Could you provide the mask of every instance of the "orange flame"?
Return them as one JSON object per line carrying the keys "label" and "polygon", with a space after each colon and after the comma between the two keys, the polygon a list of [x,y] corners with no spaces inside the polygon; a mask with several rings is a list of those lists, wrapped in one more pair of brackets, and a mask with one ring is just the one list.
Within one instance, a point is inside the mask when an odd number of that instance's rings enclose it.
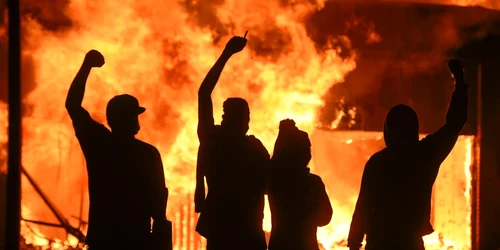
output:
{"label": "orange flame", "polygon": [[0,102],[0,174],[5,174],[7,171],[7,156],[8,154],[6,146],[4,148],[4,145],[6,145],[8,141],[7,128],[8,130],[8,116],[7,105],[4,103]]}
{"label": "orange flame", "polygon": [[[72,0],[66,11],[73,20],[74,28],[62,34],[46,31],[34,20],[24,21],[28,31],[24,54],[31,54],[35,64],[35,88],[24,101],[32,109],[24,119],[23,165],[42,183],[48,194],[58,194],[53,200],[69,215],[79,215],[80,187],[86,185],[84,161],[63,104],[70,83],[82,61],[85,52],[93,48],[99,50],[105,55],[106,63],[102,69],[93,70],[89,79],[83,104],[97,121],[104,123],[104,106],[113,95],[124,93],[135,95],[148,110],[141,118],[142,130],[138,137],[156,146],[162,152],[167,184],[173,197],[187,197],[194,188],[194,169],[198,144],[196,135],[197,111],[196,93],[199,85],[231,36],[249,30],[249,47],[229,61],[214,95],[215,118],[220,121],[222,101],[231,96],[241,96],[248,100],[252,109],[251,133],[256,134],[268,148],[272,148],[280,119],[293,118],[301,129],[311,132],[316,118],[315,109],[323,104],[321,96],[331,85],[341,81],[346,74],[355,68],[354,56],[343,59],[338,56],[340,49],[332,46],[323,51],[317,50],[315,44],[308,36],[302,21],[305,15],[321,7],[324,2],[295,4],[292,9],[281,6],[279,2],[243,1],[227,1],[213,10],[222,27],[233,27],[215,43],[211,29],[196,25],[193,19],[179,3],[168,1],[104,1],[94,2]],[[34,217],[49,219],[49,214],[40,202],[36,203],[36,194],[29,192],[22,198]],[[282,53],[259,54],[259,48],[269,48]],[[286,38],[281,45],[274,44],[281,33]],[[171,207],[176,207],[177,201],[172,198]],[[270,225],[269,216],[264,225]],[[201,13],[200,19],[209,18]],[[175,216],[175,211],[169,211],[170,215]]]}
{"label": "orange flame", "polygon": [[[156,146],[162,154],[167,184],[171,192],[168,215],[171,220],[176,221],[174,236],[182,238],[176,242],[176,249],[189,245],[189,249],[198,249],[202,245],[195,243],[193,238],[186,237],[195,223],[195,218],[184,219],[184,214],[192,213],[193,207],[184,203],[192,200],[191,194],[194,188],[196,154],[198,146],[196,134],[197,90],[204,77],[232,35],[243,35],[244,30],[249,30],[249,47],[229,61],[213,96],[216,120],[220,122],[222,102],[229,96],[240,96],[248,100],[252,109],[251,133],[257,135],[268,149],[272,149],[280,119],[293,118],[300,128],[313,134],[317,108],[323,105],[322,95],[334,84],[343,81],[345,75],[356,68],[356,53],[348,58],[339,58],[340,49],[333,46],[335,39],[350,40],[346,37],[331,37],[328,49],[319,50],[309,37],[302,22],[307,14],[322,8],[327,0],[309,1],[298,1],[291,7],[281,5],[280,1],[228,0],[216,7],[207,1],[191,1],[191,6],[183,5],[175,1],[131,0],[116,1],[110,0],[97,1],[71,0],[66,12],[72,19],[74,25],[69,31],[53,32],[45,30],[33,19],[24,20],[26,42],[23,48],[24,56],[31,56],[35,64],[34,78],[37,85],[24,102],[30,108],[23,121],[23,165],[39,182],[67,217],[78,216],[81,202],[87,205],[85,162],[64,107],[64,100],[70,83],[76,73],[86,51],[93,49],[100,50],[107,59],[104,67],[93,71],[89,79],[83,104],[96,120],[105,124],[104,108],[111,97],[123,93],[135,95],[148,110],[141,117],[142,129],[139,138]],[[328,189],[334,209],[334,217],[328,226],[318,230],[318,238],[324,249],[334,249],[344,245],[357,193],[349,194],[348,203],[336,202],[337,190]],[[34,231],[29,230],[27,223],[23,223],[23,234],[31,244],[50,245],[54,249],[78,243],[72,236],[67,239],[63,232],[33,226]],[[23,182],[23,218],[56,222],[31,187]],[[471,247],[466,243],[455,243],[456,238],[443,240],[436,234],[426,238],[426,245]],[[470,191],[470,151],[458,149],[457,155],[467,155],[465,181]],[[0,102],[0,129],[7,127],[6,106]],[[266,202],[264,230],[271,231],[269,208]],[[486,2],[486,1],[446,2],[457,5],[471,5]],[[354,118],[356,112],[355,108],[339,115],[339,120],[344,116]],[[370,31],[370,41],[377,42],[381,39],[376,32]],[[341,142],[351,146],[356,141],[347,135]],[[0,144],[6,144],[7,136],[0,132]],[[45,237],[61,239],[54,243],[46,242]],[[6,151],[0,151],[0,159],[6,159]],[[83,209],[84,221],[88,211]],[[324,179],[327,185],[333,181]],[[73,224],[79,223],[70,219]]]}

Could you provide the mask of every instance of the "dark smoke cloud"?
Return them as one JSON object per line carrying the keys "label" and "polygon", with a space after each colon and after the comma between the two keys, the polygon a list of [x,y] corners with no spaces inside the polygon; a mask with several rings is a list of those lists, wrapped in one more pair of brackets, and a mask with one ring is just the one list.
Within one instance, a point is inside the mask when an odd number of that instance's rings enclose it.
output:
{"label": "dark smoke cloud", "polygon": [[[258,34],[250,33],[247,37],[249,41],[248,48],[255,56],[275,61],[281,56],[291,51],[291,45],[287,42],[291,40],[291,34],[286,30],[276,24],[275,20],[265,19],[267,20],[259,20],[258,24],[248,26],[248,30],[259,30]],[[224,0],[207,0],[201,1],[189,0],[185,0],[180,3],[189,15],[190,22],[202,28],[209,28],[212,32],[214,45],[223,41],[219,40],[229,35],[237,33],[234,23],[229,22],[223,23],[216,15],[216,9],[224,4]],[[312,0],[303,0],[299,1],[285,0],[279,0],[283,8],[292,8],[300,4],[304,4],[310,2],[315,2]]]}
{"label": "dark smoke cloud", "polygon": [[[445,62],[464,44],[492,33],[496,28],[492,24],[500,20],[500,12],[476,7],[465,7],[381,1],[357,2],[329,1],[325,8],[311,15],[305,23],[310,37],[317,43],[318,49],[325,49],[331,37],[346,35],[349,39],[349,43],[339,43],[335,45],[358,54],[357,68],[347,76],[345,82],[334,86],[325,96],[326,106],[322,111],[322,117],[325,125],[331,122],[336,116],[340,99],[345,97],[346,105],[357,107],[365,124],[364,129],[380,130],[386,113],[395,104],[403,103],[414,107],[419,114],[434,114],[421,119],[422,131],[433,131],[442,124],[452,86]],[[476,27],[472,33],[471,27]]]}
{"label": "dark smoke cloud", "polygon": [[194,24],[200,27],[205,28],[209,28],[212,32],[214,39],[214,43],[218,43],[221,38],[229,34],[231,28],[232,28],[230,24],[225,24],[221,22],[215,13],[217,8],[224,3],[224,0],[206,0],[202,1],[194,0],[183,0],[179,2],[184,8],[189,15],[189,21]]}
{"label": "dark smoke cloud", "polygon": [[52,0],[48,1],[32,0],[21,0],[21,14],[24,20],[26,18],[31,18],[35,20],[46,30],[57,32],[64,31],[72,27],[72,22],[70,17],[66,15],[66,9],[70,1],[68,0]]}
{"label": "dark smoke cloud", "polygon": [[284,30],[275,26],[273,22],[272,25],[263,25],[257,28],[260,32],[258,34],[249,36],[249,48],[253,51],[256,56],[260,57],[265,58],[274,62],[278,60],[280,56],[292,51],[293,49],[292,45],[288,42],[292,40],[291,35],[287,30]]}
{"label": "dark smoke cloud", "polygon": [[[377,4],[392,4],[396,3],[401,4],[417,4],[440,5],[452,5],[453,0],[335,0],[335,1],[340,2],[348,2],[357,4],[361,3],[366,4],[366,3]],[[478,6],[491,9],[500,9],[500,2],[497,0],[483,0],[481,1],[475,1]],[[471,7],[476,7],[474,6],[468,6]],[[330,1],[334,1],[334,0],[329,0]]]}

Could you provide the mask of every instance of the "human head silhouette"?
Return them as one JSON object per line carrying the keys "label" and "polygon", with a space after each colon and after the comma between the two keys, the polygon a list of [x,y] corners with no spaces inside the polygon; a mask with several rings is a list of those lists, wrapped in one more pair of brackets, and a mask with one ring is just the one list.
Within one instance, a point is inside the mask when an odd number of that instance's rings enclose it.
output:
{"label": "human head silhouette", "polygon": [[384,137],[385,143],[387,147],[396,147],[403,146],[417,142],[419,138],[419,125],[418,118],[416,113],[411,107],[404,105],[400,104],[395,106],[391,108],[386,117],[384,128]]}
{"label": "human head silhouette", "polygon": [[296,126],[294,121],[290,119],[287,119],[280,122],[280,129],[279,133],[278,138],[275,144],[273,156],[273,160],[279,164],[277,165],[282,165],[288,168],[306,168],[312,157],[311,150],[311,143],[307,133],[298,129]]}
{"label": "human head silhouette", "polygon": [[118,95],[114,97],[108,102],[106,110],[106,114],[108,123],[113,133],[122,136],[135,136],[140,129],[140,127],[138,119],[138,115],[143,113],[145,110],[145,108],[139,106],[139,103],[137,99],[130,95],[124,94],[122,95]]}
{"label": "human head silhouette", "polygon": [[228,98],[223,105],[223,113],[221,125],[224,131],[234,136],[245,136],[249,129],[250,115],[249,105],[248,105],[247,101],[241,98]]}

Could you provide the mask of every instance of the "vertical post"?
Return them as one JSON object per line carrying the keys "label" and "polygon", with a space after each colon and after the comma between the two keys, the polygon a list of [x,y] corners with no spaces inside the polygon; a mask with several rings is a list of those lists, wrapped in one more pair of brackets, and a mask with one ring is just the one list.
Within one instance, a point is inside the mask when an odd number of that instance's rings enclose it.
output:
{"label": "vertical post", "polygon": [[7,197],[6,220],[6,250],[19,250],[20,236],[21,189],[21,102],[21,78],[20,69],[21,65],[20,50],[20,11],[19,0],[7,0],[8,16],[8,30],[9,34],[8,55],[8,77],[9,83],[8,88],[9,110],[8,153]]}
{"label": "vertical post", "polygon": [[482,64],[480,63],[477,69],[477,90],[476,88],[477,96],[477,115],[476,134],[474,138],[473,150],[474,160],[472,172],[472,191],[471,208],[472,206],[471,223],[472,249],[477,250],[481,249],[480,242],[480,197],[480,178],[481,156],[481,152],[480,148],[482,139],[482,79]]}

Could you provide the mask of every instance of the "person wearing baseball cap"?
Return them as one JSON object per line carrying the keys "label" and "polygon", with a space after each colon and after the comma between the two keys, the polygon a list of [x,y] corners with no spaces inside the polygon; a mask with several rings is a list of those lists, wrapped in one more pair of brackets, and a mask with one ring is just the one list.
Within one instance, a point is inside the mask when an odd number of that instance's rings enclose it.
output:
{"label": "person wearing baseball cap", "polygon": [[[165,215],[166,191],[164,173],[161,157],[157,149],[153,146],[135,138],[140,129],[138,116],[146,111],[135,97],[126,94],[114,96],[107,104],[106,115],[111,131],[101,124],[92,119],[88,111],[81,106],[84,95],[86,82],[92,68],[104,66],[104,57],[97,50],[91,50],[87,54],[81,67],[70,87],[66,101],[66,108],[73,123],[75,133],[85,157],[89,184],[89,196],[90,200],[88,232],[86,242],[91,250],[108,249],[149,249],[152,245],[151,239],[156,238],[151,236],[151,217],[154,221],[154,228],[160,228],[168,222]],[[159,234],[153,230],[152,235]]]}
{"label": "person wearing baseball cap", "polygon": [[140,126],[138,120],[138,115],[144,113],[146,109],[140,106],[138,100],[134,97],[130,95],[126,94],[122,94],[114,97],[108,102],[106,110],[106,115],[109,125],[114,133],[119,133],[122,135],[134,135],[138,133],[140,129]]}

